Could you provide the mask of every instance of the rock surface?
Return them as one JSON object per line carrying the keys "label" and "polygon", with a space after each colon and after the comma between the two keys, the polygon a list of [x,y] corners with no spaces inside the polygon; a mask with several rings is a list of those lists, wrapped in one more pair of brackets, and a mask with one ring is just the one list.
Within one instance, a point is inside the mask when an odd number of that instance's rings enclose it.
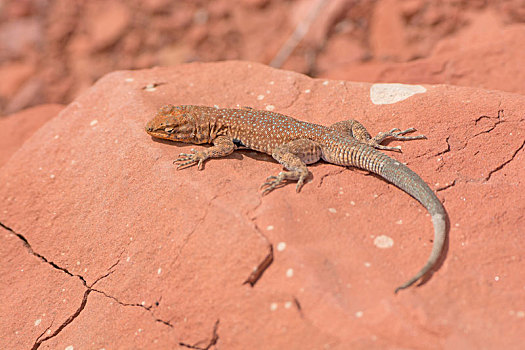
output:
{"label": "rock surface", "polygon": [[[282,349],[388,349],[411,348],[440,349],[517,349],[522,346],[525,323],[523,252],[525,248],[524,227],[525,97],[509,93],[443,85],[409,87],[310,79],[304,75],[244,62],[225,62],[136,71],[121,71],[107,75],[34,134],[0,170],[1,275],[0,284],[0,348],[66,349],[163,348]],[[326,124],[353,117],[364,123],[372,134],[394,128],[416,128],[429,139],[403,143],[403,153],[391,155],[409,166],[428,182],[442,200],[450,216],[449,244],[441,266],[425,284],[394,295],[393,290],[422,266],[431,248],[432,225],[424,209],[409,196],[375,176],[323,163],[310,166],[312,176],[299,195],[290,184],[262,198],[258,188],[265,179],[282,168],[268,156],[243,150],[223,159],[208,161],[201,173],[194,168],[176,172],[172,162],[178,154],[200,146],[154,141],[144,131],[144,126],[159,107],[167,103],[214,105],[222,107],[250,106],[284,113],[301,119]],[[254,287],[243,283],[268,254],[272,245],[275,259]],[[403,92],[405,99],[394,99]]]}
{"label": "rock surface", "polygon": [[65,106],[57,104],[51,104],[47,105],[42,105],[27,109],[9,116],[0,118],[0,168],[11,156],[35,131],[60,112]]}

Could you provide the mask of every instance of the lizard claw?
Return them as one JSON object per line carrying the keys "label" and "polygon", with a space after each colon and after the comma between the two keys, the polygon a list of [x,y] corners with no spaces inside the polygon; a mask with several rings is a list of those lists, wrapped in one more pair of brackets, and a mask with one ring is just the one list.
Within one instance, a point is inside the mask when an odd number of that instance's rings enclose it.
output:
{"label": "lizard claw", "polygon": [[281,184],[285,177],[283,173],[282,172],[277,176],[269,176],[266,180],[266,182],[261,185],[260,189],[266,187],[262,192],[262,196],[270,192],[274,189]]}
{"label": "lizard claw", "polygon": [[366,143],[372,147],[383,150],[389,150],[401,152],[401,146],[394,146],[396,147],[389,146],[385,146],[381,144],[384,140],[390,137],[396,140],[400,140],[404,141],[408,140],[425,139],[427,138],[423,135],[409,136],[402,136],[417,130],[414,128],[410,128],[402,131],[398,128],[394,128],[387,132],[380,132],[376,137],[369,139]]}
{"label": "lizard claw", "polygon": [[303,185],[307,175],[301,174],[299,175],[292,172],[281,172],[276,176],[269,176],[266,180],[266,182],[262,184],[261,189],[264,188],[262,194],[264,195],[270,192],[281,185],[282,185],[283,181],[288,180],[292,181],[297,179],[296,192],[299,192]]}
{"label": "lizard claw", "polygon": [[177,165],[177,170],[192,166],[196,164],[199,170],[202,170],[204,160],[208,159],[207,158],[206,154],[204,152],[200,151],[195,152],[191,153],[180,153],[178,158],[172,162]]}

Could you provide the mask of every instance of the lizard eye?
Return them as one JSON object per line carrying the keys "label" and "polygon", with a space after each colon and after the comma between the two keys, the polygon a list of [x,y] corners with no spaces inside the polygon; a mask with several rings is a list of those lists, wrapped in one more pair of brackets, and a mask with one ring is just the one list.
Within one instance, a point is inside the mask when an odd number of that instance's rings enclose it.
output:
{"label": "lizard eye", "polygon": [[174,128],[172,127],[167,127],[163,130],[167,133],[168,133],[168,134],[173,132]]}

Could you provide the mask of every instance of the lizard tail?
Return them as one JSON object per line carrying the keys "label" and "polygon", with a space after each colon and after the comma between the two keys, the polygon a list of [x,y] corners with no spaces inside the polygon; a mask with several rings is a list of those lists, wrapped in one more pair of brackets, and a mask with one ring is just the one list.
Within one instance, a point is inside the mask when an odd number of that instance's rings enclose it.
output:
{"label": "lizard tail", "polygon": [[379,152],[385,157],[383,164],[378,174],[416,199],[427,209],[432,219],[434,230],[434,235],[433,246],[429,257],[425,265],[411,278],[408,281],[396,288],[395,293],[412,285],[430,272],[438,260],[442,252],[445,243],[446,235],[446,212],[440,201],[435,194],[425,182],[413,171],[406,166]]}
{"label": "lizard tail", "polygon": [[431,216],[434,228],[434,237],[433,246],[429,257],[425,265],[411,278],[408,281],[396,288],[395,293],[412,285],[430,272],[438,260],[442,252],[445,243],[446,235],[446,212],[440,201],[435,194],[425,182],[413,171],[406,166],[383,153],[372,148],[363,146],[363,151],[354,153],[362,155],[351,159],[347,164],[340,164],[355,166],[370,171],[379,175],[416,199],[426,208]]}

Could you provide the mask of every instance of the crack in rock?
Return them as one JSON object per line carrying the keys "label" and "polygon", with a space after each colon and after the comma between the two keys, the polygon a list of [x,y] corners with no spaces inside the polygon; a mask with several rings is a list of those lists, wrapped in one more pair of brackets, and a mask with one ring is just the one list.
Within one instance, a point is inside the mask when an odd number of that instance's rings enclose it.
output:
{"label": "crack in rock", "polygon": [[179,342],[179,345],[190,349],[199,350],[209,350],[212,346],[216,345],[217,341],[218,341],[219,337],[217,332],[220,319],[216,319],[218,320],[215,322],[212,334],[212,337],[206,346],[202,347],[197,344],[199,344],[204,342],[206,341],[200,341],[192,345],[183,342]]}
{"label": "crack in rock", "polygon": [[347,169],[345,168],[340,168],[340,169],[332,171],[330,171],[322,175],[321,176],[320,180],[317,186],[319,188],[323,185],[324,179],[330,176],[338,175],[342,173]]}
{"label": "crack in rock", "polygon": [[485,179],[486,181],[490,180],[491,176],[495,173],[501,170],[508,164],[515,159],[516,155],[524,148],[525,144],[525,140],[524,140],[519,148],[514,152],[513,153],[510,159],[507,160],[494,169],[491,170]]}
{"label": "crack in rock", "polygon": [[443,191],[454,186],[455,186],[456,182],[456,179],[455,179],[450,183],[448,184],[443,186],[436,189],[436,193],[437,192]]}
{"label": "crack in rock", "polygon": [[483,115],[479,117],[475,120],[475,126],[481,120],[485,118],[490,119],[497,119],[492,126],[488,128],[488,129],[475,134],[471,137],[473,138],[486,133],[489,133],[496,128],[499,124],[504,122],[503,117],[504,119],[504,111],[505,110],[502,109],[498,110],[498,112],[497,117],[494,118],[489,116]]}
{"label": "crack in rock", "polygon": [[0,226],[14,235],[21,241],[29,253],[45,263],[69,276],[78,278],[86,289],[82,298],[82,301],[80,305],[53,333],[43,337],[48,332],[51,327],[51,325],[42,332],[37,338],[31,350],[36,350],[46,341],[57,336],[61,331],[75,320],[86,307],[89,295],[92,292],[97,292],[105,296],[114,300],[121,305],[126,306],[138,306],[148,310],[156,322],[160,322],[172,328],[174,326],[169,322],[156,317],[151,309],[151,306],[145,306],[141,304],[130,304],[122,303],[117,299],[100,290],[93,288],[99,281],[107,277],[114,272],[114,268],[120,263],[120,256],[118,261],[110,266],[107,273],[97,278],[92,284],[88,284],[86,280],[83,276],[74,274],[67,269],[51,261],[41,254],[37,253],[32,247],[28,240],[21,234],[16,232],[11,228],[1,222],[0,221]]}
{"label": "crack in rock", "polygon": [[434,156],[438,156],[442,155],[446,153],[449,153],[451,151],[451,147],[449,142],[450,136],[451,135],[447,136],[445,142],[446,140],[447,147],[446,149],[435,154]]}
{"label": "crack in rock", "polygon": [[87,286],[87,283],[83,276],[74,274],[69,271],[65,268],[58,265],[52,261],[48,260],[47,258],[40,254],[34,251],[34,250],[26,238],[21,234],[14,231],[14,230],[0,222],[0,226],[13,234],[22,241],[24,246],[29,252],[31,254],[39,259],[45,263],[52,266],[53,268],[61,271],[72,277],[76,277],[79,278],[84,286]]}
{"label": "crack in rock", "polygon": [[268,242],[269,252],[265,257],[257,266],[249,276],[243,283],[244,284],[250,284],[252,288],[262,276],[263,274],[269,267],[273,262],[274,258],[273,251],[273,246],[272,244]]}
{"label": "crack in rock", "polygon": [[218,198],[218,195],[216,194],[208,201],[208,205],[206,206],[204,214],[202,216],[196,223],[193,227],[191,231],[187,234],[179,249],[178,250],[177,254],[174,259],[173,262],[174,266],[176,264],[182,254],[182,252],[185,247],[194,233],[201,224],[204,223],[208,215],[213,201]]}
{"label": "crack in rock", "polygon": [[[158,318],[157,318],[153,312],[153,306],[151,305],[147,306],[140,303],[126,303],[119,300],[115,297],[111,295],[110,295],[103,291],[98,289],[92,289],[92,291],[96,292],[103,295],[103,296],[113,300],[119,304],[119,305],[127,307],[139,307],[144,309],[147,310],[155,321],[163,324],[171,328],[174,328],[173,324],[172,324],[168,321]],[[156,302],[155,305],[158,306],[158,302]]]}
{"label": "crack in rock", "polygon": [[[246,214],[249,221],[252,224],[256,234],[265,242],[268,248],[268,253],[263,259],[256,267],[248,277],[242,284],[250,284],[252,288],[262,276],[265,271],[270,267],[273,262],[274,258],[273,251],[273,245],[268,238],[262,231],[256,223],[256,217],[254,214],[250,219],[250,214]],[[258,208],[262,202],[262,200],[257,207]]]}
{"label": "crack in rock", "polygon": [[34,350],[38,349],[42,343],[58,335],[61,331],[75,320],[85,308],[87,303],[89,294],[95,289],[91,288],[98,282],[103,279],[109,276],[113,271],[112,269],[120,262],[118,261],[110,267],[108,272],[98,278],[90,285],[85,284],[86,288],[80,305],[75,312],[71,315],[51,334],[43,338],[41,338],[43,334],[45,334],[47,330],[38,337],[35,342],[31,349]]}

